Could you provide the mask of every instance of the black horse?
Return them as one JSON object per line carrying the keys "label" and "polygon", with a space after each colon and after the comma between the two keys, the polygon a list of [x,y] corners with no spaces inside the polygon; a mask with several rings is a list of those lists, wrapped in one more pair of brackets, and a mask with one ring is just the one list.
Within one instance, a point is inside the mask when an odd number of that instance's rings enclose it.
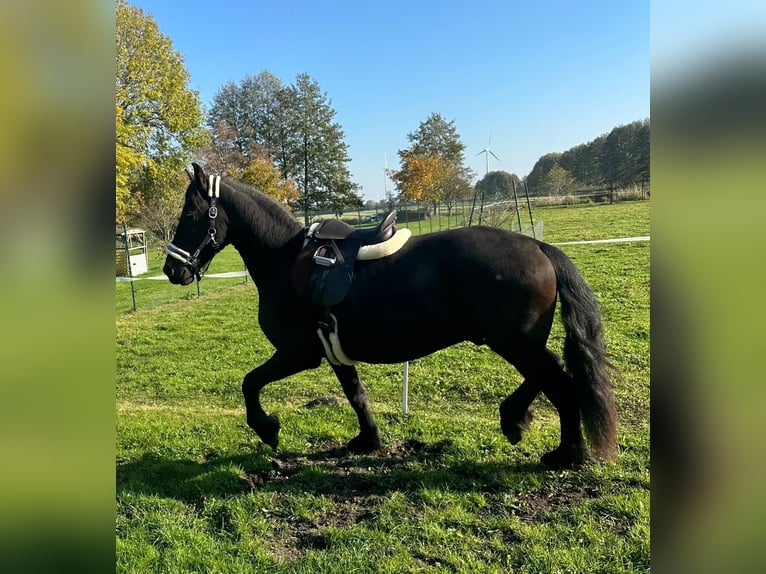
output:
{"label": "black horse", "polygon": [[[542,462],[551,468],[574,467],[590,459],[581,430],[581,422],[593,453],[599,459],[611,458],[616,449],[616,411],[609,376],[610,368],[603,340],[599,308],[594,295],[571,260],[557,248],[523,235],[480,225],[413,237],[401,249],[382,259],[356,262],[351,287],[347,297],[330,310],[337,321],[337,335],[346,357],[365,363],[395,363],[416,359],[464,340],[487,346],[517,368],[526,380],[499,405],[501,429],[512,444],[518,442],[533,416],[530,405],[540,391],[546,395],[560,415],[560,446],[542,456]],[[247,185],[226,178],[220,183],[208,177],[196,163],[175,235],[163,270],[173,284],[189,285],[220,249],[230,243],[238,250],[259,291],[259,324],[276,351],[266,362],[246,374],[242,385],[248,424],[265,443],[276,449],[280,427],[278,419],[265,413],[260,403],[260,390],[267,384],[320,365],[328,350],[316,328],[326,314],[310,303],[296,281],[295,265],[305,244],[307,231],[288,210],[271,198]],[[369,408],[367,393],[353,364],[333,364],[334,371],[359,421],[360,433],[348,443],[349,452],[366,453],[381,448],[380,434]],[[546,347],[559,295],[566,334],[562,360]]]}

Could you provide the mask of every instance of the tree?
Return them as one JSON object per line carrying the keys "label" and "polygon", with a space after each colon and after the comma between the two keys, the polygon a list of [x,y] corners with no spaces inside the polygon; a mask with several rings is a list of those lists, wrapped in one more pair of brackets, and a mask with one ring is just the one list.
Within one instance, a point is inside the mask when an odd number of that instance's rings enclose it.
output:
{"label": "tree", "polygon": [[541,157],[527,177],[528,184],[532,193],[536,193],[543,184],[543,180],[555,164],[568,171],[580,186],[594,188],[606,185],[612,188],[621,188],[649,180],[650,154],[650,130],[649,119],[615,127],[607,134],[601,135],[589,142],[575,146],[562,153],[550,153]]}
{"label": "tree", "polygon": [[299,194],[295,182],[289,179],[283,179],[280,171],[272,162],[264,157],[255,157],[246,167],[241,176],[241,180],[282,203],[290,205],[295,204],[299,198]]}
{"label": "tree", "polygon": [[492,171],[476,183],[476,190],[486,198],[492,198],[505,199],[513,197],[514,184],[518,190],[522,182],[517,175],[503,171]]}
{"label": "tree", "polygon": [[465,145],[461,141],[453,121],[447,122],[439,113],[432,113],[426,120],[420,123],[417,130],[406,135],[411,144],[409,148],[398,151],[401,166],[400,170],[392,170],[391,175],[399,190],[401,199],[413,201],[434,202],[443,201],[447,204],[449,213],[455,201],[470,194],[470,181],[474,175],[472,171],[463,165]]}
{"label": "tree", "polygon": [[297,182],[299,193],[299,205],[304,214],[305,224],[309,225],[309,211],[318,208],[330,208],[337,212],[347,206],[361,206],[362,199],[356,192],[359,188],[352,180],[346,164],[349,160],[341,126],[332,120],[336,113],[328,100],[326,93],[321,92],[319,85],[306,74],[299,74],[294,84],[288,89],[287,128],[293,135],[287,140],[283,163],[283,173]]}
{"label": "tree", "polygon": [[183,57],[173,49],[171,40],[160,32],[154,18],[123,0],[118,0],[116,7],[116,72],[117,168],[116,191],[118,209],[117,220],[125,221],[151,194],[172,185],[171,180],[147,183],[146,177],[167,177],[171,170],[167,168],[183,165],[190,156],[191,150],[204,142],[205,134],[201,126],[202,114],[198,93],[188,88],[189,75],[183,64]]}
{"label": "tree", "polygon": [[116,222],[122,222],[127,221],[128,215],[138,209],[141,199],[140,193],[131,191],[131,178],[137,171],[143,161],[143,153],[123,143],[131,140],[132,128],[122,121],[122,109],[116,105]]}
{"label": "tree", "polygon": [[164,244],[170,241],[174,235],[182,202],[183,191],[188,184],[188,180],[181,163],[167,162],[158,163],[150,162],[141,168],[137,183],[144,192],[145,198],[141,209],[137,216],[138,221],[143,227],[151,232]]}
{"label": "tree", "polygon": [[[331,209],[341,213],[344,207],[361,205],[361,199],[357,193],[358,185],[352,182],[350,173],[346,165],[349,160],[342,127],[334,121],[335,111],[317,83],[306,74],[299,74],[293,85],[286,86],[270,72],[263,71],[255,76],[247,76],[239,83],[230,82],[222,87],[215,96],[208,120],[215,126],[223,122],[232,129],[232,135],[228,141],[233,142],[244,160],[244,165],[250,166],[257,157],[272,162],[283,177],[293,181],[298,191],[298,198],[294,205],[303,211],[307,226],[310,211],[317,209]],[[254,164],[260,171],[266,165]],[[286,190],[291,184],[283,182]]]}
{"label": "tree", "polygon": [[573,190],[576,185],[575,180],[568,171],[556,163],[543,178],[541,182],[541,188],[550,195],[562,196]]}
{"label": "tree", "polygon": [[451,216],[454,207],[458,201],[471,197],[474,193],[469,181],[474,177],[474,172],[468,168],[461,165],[450,164],[442,172],[440,180],[437,185],[439,190],[438,201],[442,202],[447,208],[447,215]]}
{"label": "tree", "polygon": [[438,156],[448,163],[463,164],[465,145],[461,141],[453,120],[448,122],[438,113],[431,113],[427,119],[420,123],[416,131],[408,134],[407,137],[411,144],[409,150],[413,155]]}
{"label": "tree", "polygon": [[209,172],[216,173],[234,178],[241,178],[247,164],[247,158],[240,148],[237,131],[224,120],[219,120],[208,130],[209,136],[208,144],[195,152],[196,158],[200,164],[204,165]]}
{"label": "tree", "polygon": [[285,144],[283,140],[287,133],[285,129],[285,107],[288,103],[286,95],[286,88],[278,77],[265,69],[255,76],[247,75],[239,83],[229,82],[219,89],[215,95],[208,119],[209,123],[213,126],[223,121],[234,130],[236,145],[246,162],[253,159],[252,149],[264,148],[273,156],[280,156]]}
{"label": "tree", "polygon": [[439,156],[431,155],[419,155],[406,150],[399,150],[402,168],[392,172],[392,178],[400,192],[399,196],[401,200],[406,201],[429,202],[438,199],[438,184],[441,180],[444,168],[444,162]]}
{"label": "tree", "polygon": [[528,175],[526,181],[530,195],[541,195],[544,193],[543,189],[544,183],[543,179],[550,171],[553,166],[558,164],[563,154],[554,152],[543,155],[537,161]]}

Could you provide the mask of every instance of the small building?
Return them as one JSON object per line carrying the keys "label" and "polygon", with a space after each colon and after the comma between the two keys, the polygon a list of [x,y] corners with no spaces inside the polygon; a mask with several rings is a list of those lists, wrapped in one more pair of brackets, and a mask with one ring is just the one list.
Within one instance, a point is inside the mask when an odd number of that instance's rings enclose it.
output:
{"label": "small building", "polygon": [[138,228],[123,228],[119,226],[116,229],[116,276],[122,276],[133,277],[148,272],[148,261],[146,237],[146,231]]}

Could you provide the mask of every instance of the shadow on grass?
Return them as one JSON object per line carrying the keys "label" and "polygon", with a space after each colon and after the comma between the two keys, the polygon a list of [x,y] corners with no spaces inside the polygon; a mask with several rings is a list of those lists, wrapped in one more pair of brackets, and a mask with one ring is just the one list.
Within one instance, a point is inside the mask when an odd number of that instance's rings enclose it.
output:
{"label": "shadow on grass", "polygon": [[343,499],[378,496],[397,491],[412,491],[428,488],[446,489],[459,492],[498,492],[511,490],[526,478],[537,476],[540,481],[547,470],[541,464],[476,461],[452,454],[452,445],[448,440],[429,445],[416,440],[409,440],[371,455],[352,455],[343,447],[332,445],[324,450],[309,453],[280,451],[276,454],[263,444],[252,453],[232,456],[212,457],[202,460],[172,460],[147,454],[139,460],[117,465],[117,494],[121,495],[129,493],[170,497],[192,504],[205,498],[235,496],[258,490],[280,493],[309,493]]}

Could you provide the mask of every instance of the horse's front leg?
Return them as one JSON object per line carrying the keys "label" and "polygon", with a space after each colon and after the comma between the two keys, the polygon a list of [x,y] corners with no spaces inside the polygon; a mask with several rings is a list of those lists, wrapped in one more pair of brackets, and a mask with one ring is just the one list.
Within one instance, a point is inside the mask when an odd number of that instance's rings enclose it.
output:
{"label": "horse's front leg", "polygon": [[359,454],[373,452],[381,448],[380,432],[370,412],[367,391],[362,383],[354,366],[333,366],[334,371],[340,382],[344,392],[358,418],[360,429],[360,433],[347,444],[348,451]]}
{"label": "horse's front leg", "polygon": [[279,440],[280,423],[276,416],[267,415],[260,404],[260,390],[268,384],[305,370],[318,367],[321,362],[321,358],[308,358],[278,351],[262,365],[255,368],[244,377],[242,391],[245,399],[247,424],[256,432],[263,442],[276,450]]}

